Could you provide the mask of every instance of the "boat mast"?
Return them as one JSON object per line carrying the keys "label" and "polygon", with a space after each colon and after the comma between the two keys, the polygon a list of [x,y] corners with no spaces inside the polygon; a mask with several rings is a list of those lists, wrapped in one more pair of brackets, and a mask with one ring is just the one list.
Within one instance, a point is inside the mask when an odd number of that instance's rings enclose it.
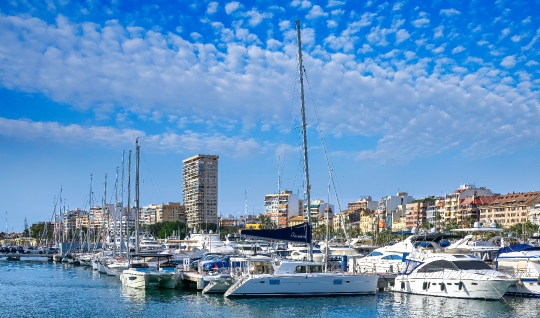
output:
{"label": "boat mast", "polygon": [[[130,180],[131,170],[131,154],[132,150],[129,150],[128,157],[128,170],[127,191],[127,229],[129,229],[129,220],[131,215],[130,204],[130,186],[131,178]],[[128,234],[127,252],[126,254],[128,260],[131,251],[130,246],[129,231],[127,232]]]}
{"label": "boat mast", "polygon": [[135,222],[135,253],[138,254],[139,252],[139,163],[140,147],[138,144],[138,137],[136,140],[136,168],[135,189],[135,193],[136,211],[135,215],[136,219]]}
{"label": "boat mast", "polygon": [[124,165],[125,151],[124,149],[122,152],[122,165],[121,186],[121,194],[120,215],[120,254],[122,254],[124,245],[124,238],[123,234],[124,228],[123,220],[124,216],[123,203],[124,205],[124,173],[125,169]]}
{"label": "boat mast", "polygon": [[90,178],[89,195],[89,202],[88,217],[87,236],[87,252],[90,252],[90,246],[91,240],[90,235],[91,231],[90,229],[90,225],[93,224],[93,217],[92,219],[92,223],[90,222],[90,218],[92,206],[92,180],[93,174],[90,174]]}
{"label": "boat mast", "polygon": [[[306,127],[305,108],[304,96],[303,73],[302,53],[301,48],[300,20],[295,20],[296,24],[298,41],[299,74],[300,78],[301,98],[301,108],[302,124],[303,146],[305,173],[306,191],[305,189],[307,204],[307,220],[308,226],[311,226],[310,196],[309,170],[308,163],[308,152]],[[311,240],[309,243],[309,260],[313,262],[313,245]]]}

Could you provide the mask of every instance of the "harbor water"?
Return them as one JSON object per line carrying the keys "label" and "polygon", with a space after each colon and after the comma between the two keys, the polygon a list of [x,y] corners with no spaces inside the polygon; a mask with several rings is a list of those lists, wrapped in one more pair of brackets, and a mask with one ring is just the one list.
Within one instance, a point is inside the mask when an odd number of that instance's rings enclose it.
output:
{"label": "harbor water", "polygon": [[260,318],[275,317],[412,317],[538,317],[540,310],[540,299],[506,297],[499,301],[454,299],[381,292],[374,296],[342,297],[235,299],[224,299],[222,295],[203,295],[199,292],[179,289],[173,290],[158,289],[138,290],[123,287],[118,278],[104,275],[85,267],[78,267],[41,260],[8,261],[0,259],[0,313],[2,317],[256,317]]}

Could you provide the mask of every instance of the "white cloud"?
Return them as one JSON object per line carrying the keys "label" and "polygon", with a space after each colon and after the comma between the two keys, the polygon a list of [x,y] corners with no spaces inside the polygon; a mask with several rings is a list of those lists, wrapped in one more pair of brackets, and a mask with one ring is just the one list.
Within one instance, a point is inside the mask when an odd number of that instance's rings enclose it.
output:
{"label": "white cloud", "polygon": [[516,62],[515,56],[511,55],[513,56],[508,56],[504,58],[500,64],[502,66],[506,68],[512,68],[515,66]]}
{"label": "white cloud", "polygon": [[290,5],[290,6],[295,7],[299,7],[303,9],[306,9],[311,7],[312,5],[310,1],[306,0],[293,0]]}
{"label": "white cloud", "polygon": [[511,37],[511,40],[514,42],[519,42],[521,39],[521,37],[517,35],[515,35]]}
{"label": "white cloud", "polygon": [[479,46],[483,46],[484,45],[489,44],[489,42],[484,40],[479,40],[481,41],[477,41],[477,43]]}
{"label": "white cloud", "polygon": [[[280,23],[284,37],[283,42],[269,37],[262,42],[239,22],[228,29],[220,22],[210,23],[214,31],[191,37],[124,26],[115,20],[101,25],[90,23],[74,23],[62,18],[51,24],[38,19],[0,14],[0,31],[3,41],[0,47],[0,87],[16,91],[38,93],[53,101],[76,110],[92,111],[97,119],[123,118],[121,128],[72,126],[50,123],[15,123],[0,119],[0,135],[15,134],[44,138],[60,134],[77,142],[79,138],[124,138],[132,144],[132,134],[140,134],[167,149],[188,148],[194,152],[215,149],[228,153],[258,153],[264,143],[240,133],[220,133],[212,127],[222,125],[233,131],[228,122],[235,119],[248,136],[258,127],[278,130],[286,125],[296,72],[296,48],[286,32],[295,33],[286,22]],[[377,145],[358,154],[358,159],[409,160],[450,149],[482,155],[515,149],[532,140],[540,140],[540,129],[536,123],[539,106],[537,92],[524,83],[516,84],[516,77],[535,79],[536,58],[524,52],[506,57],[497,63],[470,56],[458,65],[451,59],[437,59],[418,50],[398,51],[396,47],[381,48],[390,34],[395,33],[397,39],[408,32],[378,26],[370,28],[370,42],[364,43],[361,27],[372,24],[371,19],[357,19],[341,33],[328,38],[327,46],[315,45],[314,29],[306,28],[305,39],[314,49],[305,51],[305,66],[310,74],[312,90],[316,92],[319,115],[324,119],[323,130],[336,136],[379,136]],[[148,136],[129,126],[129,117],[143,118],[147,121],[164,122],[171,131]],[[527,71],[509,75],[508,69],[528,60]],[[173,130],[181,126],[191,129],[195,125],[205,125],[205,133]],[[431,50],[442,52],[446,47],[438,42]],[[366,53],[376,51],[368,56],[356,56],[351,52]],[[329,46],[339,47],[342,52],[333,52]],[[425,45],[426,39],[413,39]],[[488,50],[502,49],[496,46]],[[185,119],[186,112],[192,117]]]}
{"label": "white cloud", "polygon": [[240,3],[236,1],[232,1],[234,2],[230,2],[225,5],[225,10],[227,14],[230,14],[240,8]]}
{"label": "white cloud", "polygon": [[333,0],[329,0],[327,6],[325,7],[331,8],[329,7],[341,6],[345,4],[345,1]]}
{"label": "white cloud", "polygon": [[444,25],[443,27],[442,25],[437,27],[434,30],[434,37],[435,39],[443,36]]}
{"label": "white cloud", "polygon": [[500,35],[499,36],[499,40],[503,39],[510,33],[510,29],[508,28],[506,28],[502,30]]}
{"label": "white cloud", "polygon": [[540,63],[537,62],[533,60],[531,60],[529,61],[524,65],[531,67],[529,66],[533,66],[540,65]]}
{"label": "white cloud", "polygon": [[254,7],[253,9],[249,11],[244,13],[245,16],[250,17],[249,23],[251,26],[255,26],[259,24],[264,20],[262,19],[267,19],[272,18],[273,14],[269,12],[264,12],[262,13],[257,10]]}
{"label": "white cloud", "polygon": [[393,11],[397,11],[401,9],[403,5],[404,4],[400,2],[396,2],[398,3],[395,3],[392,9]]}
{"label": "white cloud", "polygon": [[330,28],[334,28],[338,26],[338,23],[334,20],[327,20],[327,27]]}
{"label": "white cloud", "polygon": [[530,50],[534,45],[540,36],[540,28],[538,28],[536,34],[529,43],[529,44],[523,47],[522,49],[525,50]]}
{"label": "white cloud", "polygon": [[526,19],[522,20],[523,25],[524,24],[527,24],[531,22],[531,16],[528,16]]}
{"label": "white cloud", "polygon": [[209,14],[213,14],[217,12],[218,4],[219,6],[218,2],[213,1],[209,3],[207,7],[207,13]]}
{"label": "white cloud", "polygon": [[280,31],[283,31],[290,28],[290,21],[286,20],[282,21],[280,21],[278,25],[279,25],[280,29]]}
{"label": "white cloud", "polygon": [[410,34],[405,29],[401,29],[396,32],[396,44],[402,43],[403,41],[407,40],[410,36]]}
{"label": "white cloud", "polygon": [[452,9],[444,9],[440,10],[439,14],[442,15],[449,16],[456,15],[460,15],[461,13],[461,12],[455,9],[451,8]]}
{"label": "white cloud", "polygon": [[462,46],[460,45],[456,47],[452,50],[452,54],[456,54],[461,52],[465,50],[466,49]]}
{"label": "white cloud", "polygon": [[433,53],[438,54],[444,52],[445,48],[446,47],[447,43],[445,43],[436,48],[432,50]]}
{"label": "white cloud", "polygon": [[414,26],[418,28],[423,27],[425,27],[428,23],[429,25],[430,20],[426,18],[421,18],[416,20],[415,20],[412,22]]}
{"label": "white cloud", "polygon": [[140,137],[140,141],[145,143],[146,148],[182,152],[202,152],[206,151],[219,152],[235,157],[253,156],[261,152],[261,147],[253,138],[229,137],[222,134],[198,133],[188,130],[182,134],[168,133],[149,135],[140,130],[132,129],[120,129],[103,126],[94,126],[86,127],[74,124],[68,125],[62,125],[56,122],[35,122],[24,120],[13,120],[0,117],[0,135],[20,140],[44,140],[61,144],[74,144],[89,143],[110,145],[114,147],[130,145],[135,137]]}
{"label": "white cloud", "polygon": [[316,5],[314,5],[311,9],[306,16],[307,19],[314,19],[325,16],[328,16],[328,13],[324,12],[322,8],[320,6]]}
{"label": "white cloud", "polygon": [[197,40],[198,40],[202,38],[202,35],[199,33],[195,32],[191,32],[190,35],[192,39]]}

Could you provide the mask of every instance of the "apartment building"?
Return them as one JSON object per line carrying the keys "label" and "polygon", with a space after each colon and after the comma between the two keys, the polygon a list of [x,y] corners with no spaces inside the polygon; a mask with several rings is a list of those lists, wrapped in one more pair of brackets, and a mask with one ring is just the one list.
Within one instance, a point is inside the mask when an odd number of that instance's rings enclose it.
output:
{"label": "apartment building", "polygon": [[192,230],[200,224],[209,223],[218,224],[218,156],[214,155],[202,155],[200,154],[183,160],[183,194],[186,218],[188,227]]}
{"label": "apartment building", "polygon": [[[334,208],[333,204],[329,204],[324,202],[324,200],[312,200],[309,209],[311,216],[311,223],[313,228],[316,228],[319,224],[319,217],[324,215],[327,210],[331,213],[333,213],[334,209]],[[305,204],[303,208],[304,212],[304,219],[307,220],[307,211],[306,213],[307,208]]]}
{"label": "apartment building", "polygon": [[406,210],[406,204],[413,202],[413,197],[409,196],[407,192],[399,192],[394,196],[388,196],[382,197],[380,202],[377,208],[378,220],[379,218],[378,225],[381,230],[386,228],[390,228],[393,221],[405,216]]}
{"label": "apartment building", "polygon": [[504,227],[508,227],[519,223],[523,223],[527,221],[531,211],[536,211],[537,207],[537,204],[540,204],[540,191],[530,192],[513,193],[497,196],[491,204],[487,204],[480,207],[480,221],[490,225],[491,221],[501,225]]}
{"label": "apartment building", "polygon": [[272,222],[280,228],[287,227],[288,221],[291,217],[298,216],[299,214],[298,195],[293,193],[288,190],[283,190],[279,193],[273,194],[269,194],[265,195],[264,202],[264,214],[270,218]]}
{"label": "apartment building", "polygon": [[460,222],[466,218],[461,211],[461,204],[464,199],[468,197],[475,196],[492,196],[494,195],[491,190],[485,187],[477,187],[472,184],[467,183],[460,185],[459,189],[455,190],[453,193],[445,195],[445,209],[444,220],[446,223],[453,222]]}
{"label": "apartment building", "polygon": [[406,227],[411,230],[414,227],[420,228],[427,220],[427,210],[428,206],[433,205],[435,202],[433,198],[426,198],[414,200],[410,203],[406,205],[406,216],[405,214],[406,222]]}

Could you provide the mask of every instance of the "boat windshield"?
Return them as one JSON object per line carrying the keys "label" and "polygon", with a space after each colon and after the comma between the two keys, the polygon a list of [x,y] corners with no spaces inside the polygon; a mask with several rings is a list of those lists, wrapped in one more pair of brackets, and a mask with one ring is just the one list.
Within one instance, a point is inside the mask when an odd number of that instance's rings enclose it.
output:
{"label": "boat windshield", "polygon": [[454,263],[459,269],[466,270],[490,270],[492,269],[489,265],[482,261],[454,261]]}
{"label": "boat windshield", "polygon": [[457,270],[458,268],[453,262],[445,260],[436,260],[434,261],[426,264],[417,271],[420,272],[435,272],[445,270]]}

